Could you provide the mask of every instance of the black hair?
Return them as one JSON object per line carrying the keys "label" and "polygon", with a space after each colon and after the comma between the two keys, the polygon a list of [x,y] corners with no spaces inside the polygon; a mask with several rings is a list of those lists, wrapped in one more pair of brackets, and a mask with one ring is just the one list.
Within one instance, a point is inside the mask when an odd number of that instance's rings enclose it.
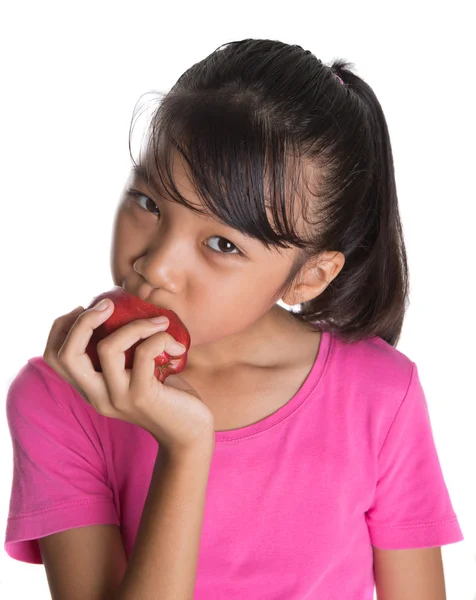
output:
{"label": "black hair", "polygon": [[[157,92],[159,100],[147,131],[147,151],[153,158],[159,179],[150,174],[150,184],[195,212],[211,215],[219,221],[263,243],[266,248],[300,248],[299,256],[276,297],[292,286],[306,261],[329,251],[342,252],[345,258],[344,267],[318,296],[301,304],[289,314],[309,328],[333,332],[348,343],[376,336],[395,347],[400,336],[409,293],[408,267],[398,204],[392,152],[387,125],[381,106],[370,86],[354,73],[354,65],[340,58],[328,66],[300,46],[267,39],[245,39],[223,45],[184,72],[167,94]],[[188,165],[192,182],[203,203],[203,210],[191,205],[177,190],[171,167],[171,156],[178,151]],[[305,233],[296,230],[296,213],[305,218]],[[272,225],[268,218],[267,208],[272,214]]]}

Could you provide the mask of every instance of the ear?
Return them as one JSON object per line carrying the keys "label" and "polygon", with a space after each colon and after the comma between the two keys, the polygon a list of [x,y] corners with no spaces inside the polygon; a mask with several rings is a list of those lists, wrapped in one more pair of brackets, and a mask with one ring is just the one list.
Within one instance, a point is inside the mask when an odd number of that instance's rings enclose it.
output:
{"label": "ear", "polygon": [[283,302],[292,306],[311,300],[321,294],[342,269],[345,263],[345,258],[342,252],[331,251],[308,260],[301,269],[296,278],[297,282],[282,297]]}

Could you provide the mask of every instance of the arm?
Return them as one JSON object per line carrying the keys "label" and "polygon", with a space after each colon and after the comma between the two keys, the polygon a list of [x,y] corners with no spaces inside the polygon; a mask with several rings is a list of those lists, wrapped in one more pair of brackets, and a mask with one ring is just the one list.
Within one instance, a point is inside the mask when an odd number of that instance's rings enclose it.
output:
{"label": "arm", "polygon": [[140,598],[144,600],[193,600],[200,541],[209,470],[213,453],[213,443],[205,444],[193,449],[185,455],[173,455],[161,450],[158,454],[153,473],[137,536],[125,574],[115,596],[115,600],[130,600]]}
{"label": "arm", "polygon": [[386,550],[373,547],[374,565],[374,575],[378,600],[446,600],[444,573],[441,552],[441,547],[436,547],[400,550]]}

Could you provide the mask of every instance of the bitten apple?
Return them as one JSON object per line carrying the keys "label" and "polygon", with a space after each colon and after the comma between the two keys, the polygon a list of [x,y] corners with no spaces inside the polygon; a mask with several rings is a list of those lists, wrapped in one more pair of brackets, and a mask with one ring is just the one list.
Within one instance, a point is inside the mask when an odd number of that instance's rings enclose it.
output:
{"label": "bitten apple", "polygon": [[[187,353],[190,347],[190,336],[187,329],[176,313],[171,310],[161,308],[144,301],[120,287],[116,286],[110,290],[95,297],[87,308],[90,308],[104,298],[110,299],[114,304],[114,310],[111,316],[94,330],[86,349],[86,352],[90,358],[97,373],[102,371],[97,349],[98,342],[122,326],[132,321],[160,316],[166,316],[169,320],[169,326],[166,331],[176,340],[186,347],[186,352],[178,357],[172,357],[165,351],[155,358],[155,376],[162,384],[169,375],[181,373],[185,368],[187,363]],[[136,347],[145,340],[140,340],[125,351],[125,368],[132,369],[135,351]]]}

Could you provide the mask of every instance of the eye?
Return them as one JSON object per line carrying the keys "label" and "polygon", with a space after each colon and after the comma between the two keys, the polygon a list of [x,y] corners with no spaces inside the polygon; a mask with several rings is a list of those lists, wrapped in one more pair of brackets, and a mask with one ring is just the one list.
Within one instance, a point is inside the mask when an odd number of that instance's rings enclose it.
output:
{"label": "eye", "polygon": [[134,203],[142,207],[139,198],[145,198],[146,200],[146,208],[143,209],[147,211],[148,211],[147,206],[147,205],[150,201],[150,204],[158,210],[157,206],[153,200],[144,194],[140,192],[133,190],[128,190],[128,195],[134,198]]}
{"label": "eye", "polygon": [[[227,251],[223,252],[221,250],[217,253],[224,254],[229,254],[242,255],[242,254],[234,244],[233,244],[228,240],[220,236],[211,236],[210,240],[214,239],[221,240],[226,244],[221,244],[223,245],[221,246],[226,245],[230,246],[236,250],[236,252],[231,252]],[[216,250],[213,251],[217,252]]]}
{"label": "eye", "polygon": [[[130,196],[134,198],[133,202],[146,211],[150,212],[147,206],[149,203],[149,207],[153,210],[158,208],[155,202],[150,198],[146,195],[138,191],[134,190],[128,190],[127,192]],[[209,246],[208,246],[211,250],[217,254],[228,255],[237,255],[244,256],[242,252],[232,243],[227,239],[220,236],[212,236],[209,240],[214,239],[221,240],[225,244],[221,243],[222,248],[227,245],[227,250],[223,251],[221,249],[215,250]],[[141,204],[140,198],[145,198],[145,209]],[[234,252],[229,252],[230,247],[236,251]],[[160,211],[158,215],[156,212],[156,216],[159,216]],[[217,246],[221,246],[218,243]]]}

